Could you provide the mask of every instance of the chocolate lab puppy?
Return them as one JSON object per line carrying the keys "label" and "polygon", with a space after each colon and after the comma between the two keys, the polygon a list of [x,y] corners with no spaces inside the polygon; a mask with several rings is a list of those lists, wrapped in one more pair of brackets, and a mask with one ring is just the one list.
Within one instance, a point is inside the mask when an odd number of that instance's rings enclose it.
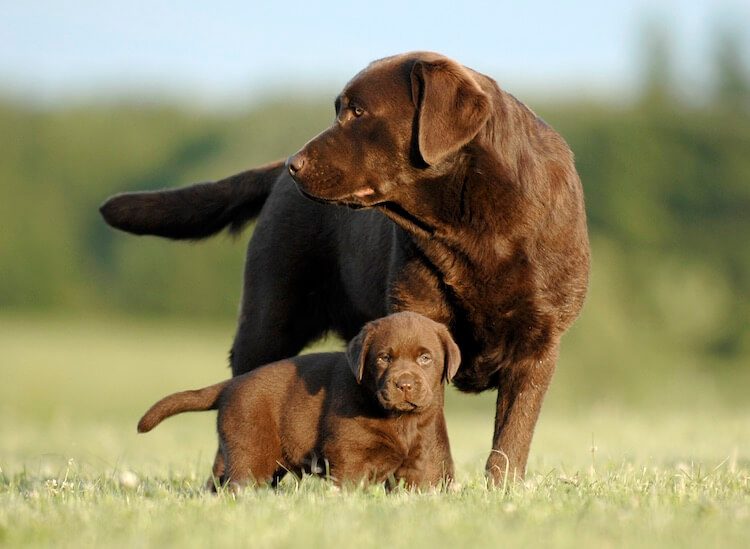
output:
{"label": "chocolate lab puppy", "polygon": [[407,487],[433,486],[452,477],[453,466],[446,434],[436,437],[435,429],[443,429],[443,383],[455,376],[460,360],[459,352],[446,327],[416,313],[402,312],[368,323],[349,345],[346,353],[325,353],[305,355],[267,365],[248,373],[200,390],[176,393],[158,401],[138,423],[138,432],[148,432],[165,418],[181,412],[218,409],[218,432],[225,469],[213,471],[221,484],[276,483],[286,472],[327,474],[338,483],[402,481]]}
{"label": "chocolate lab puppy", "polygon": [[579,314],[588,287],[589,250],[583,194],[570,149],[560,135],[489,77],[433,52],[412,52],[375,61],[355,76],[336,97],[334,123],[290,158],[213,182],[178,189],[117,195],[100,209],[109,224],[135,234],[151,234],[177,239],[201,239],[227,227],[234,233],[254,217],[258,218],[248,249],[239,325],[231,353],[232,373],[239,375],[262,364],[297,354],[306,344],[329,330],[348,340],[369,320],[407,309],[447,325],[462,352],[462,366],[454,380],[455,387],[468,392],[497,390],[494,433],[487,469],[494,480],[523,475],[534,428],[556,364],[561,338]]}

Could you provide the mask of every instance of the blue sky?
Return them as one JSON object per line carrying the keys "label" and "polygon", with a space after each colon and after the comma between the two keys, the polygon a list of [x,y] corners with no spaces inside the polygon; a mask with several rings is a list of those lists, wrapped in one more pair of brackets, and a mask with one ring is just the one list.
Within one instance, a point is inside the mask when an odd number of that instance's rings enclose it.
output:
{"label": "blue sky", "polygon": [[[385,0],[369,3],[317,1],[298,2],[160,1],[0,1],[0,91],[48,102],[83,96],[164,95],[211,103],[246,101],[269,90],[303,94],[311,90],[332,92],[372,59],[403,51],[423,48],[441,52],[494,77],[507,89],[557,95],[628,96],[638,85],[639,32],[645,20],[656,17],[666,25],[674,43],[677,70],[687,83],[699,85],[707,78],[711,30],[721,20],[745,29],[750,28],[750,2],[691,0],[681,2],[661,0],[552,2],[407,1]],[[745,54],[750,50],[746,31]]]}

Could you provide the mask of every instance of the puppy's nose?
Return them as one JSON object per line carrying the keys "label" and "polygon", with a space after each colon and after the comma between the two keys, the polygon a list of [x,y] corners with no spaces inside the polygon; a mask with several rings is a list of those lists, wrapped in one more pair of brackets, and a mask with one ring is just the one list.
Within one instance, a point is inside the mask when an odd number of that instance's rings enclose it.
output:
{"label": "puppy's nose", "polygon": [[399,389],[405,393],[410,392],[415,381],[410,377],[406,376],[403,376],[395,381],[395,386]]}
{"label": "puppy's nose", "polygon": [[300,153],[298,153],[288,158],[287,162],[287,166],[289,173],[293,176],[297,174],[303,167],[305,163],[304,156]]}

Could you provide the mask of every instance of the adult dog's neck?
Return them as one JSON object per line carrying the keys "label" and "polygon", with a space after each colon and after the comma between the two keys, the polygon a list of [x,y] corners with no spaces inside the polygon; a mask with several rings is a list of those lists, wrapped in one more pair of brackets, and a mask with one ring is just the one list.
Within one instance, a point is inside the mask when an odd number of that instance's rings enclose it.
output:
{"label": "adult dog's neck", "polygon": [[412,235],[422,248],[445,247],[471,255],[471,249],[482,255],[482,264],[487,265],[487,253],[503,253],[503,241],[512,241],[521,233],[525,239],[533,239],[536,232],[544,226],[544,217],[554,206],[558,195],[549,186],[577,180],[570,151],[562,138],[512,95],[503,91],[489,78],[481,76],[481,85],[493,102],[493,114],[471,143],[440,165],[429,169],[436,175],[420,180],[396,202],[385,203],[380,206],[383,213]]}
{"label": "adult dog's neck", "polygon": [[550,284],[549,278],[566,273],[548,273],[539,279],[532,267],[546,260],[539,255],[564,252],[575,243],[565,241],[585,238],[582,192],[570,150],[564,140],[524,105],[488,79],[484,84],[494,104],[493,114],[474,140],[453,157],[440,177],[426,178],[409,188],[396,204],[381,206],[382,212],[407,232],[457,300],[472,303],[492,294],[502,301],[505,297],[487,290],[515,281],[531,292],[534,285]]}

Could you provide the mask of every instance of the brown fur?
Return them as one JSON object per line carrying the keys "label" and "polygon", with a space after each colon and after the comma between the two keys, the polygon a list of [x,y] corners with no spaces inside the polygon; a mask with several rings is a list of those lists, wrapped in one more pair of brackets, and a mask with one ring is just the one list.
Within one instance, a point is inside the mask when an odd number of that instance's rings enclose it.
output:
{"label": "brown fur", "polygon": [[139,421],[138,432],[147,432],[171,415],[187,411],[217,409],[221,458],[213,471],[219,483],[274,483],[287,472],[327,474],[338,483],[402,481],[408,486],[433,486],[452,477],[453,468],[443,415],[443,382],[453,377],[460,362],[459,352],[446,327],[417,314],[404,312],[371,322],[351,341],[347,352],[304,355],[268,365],[207,388],[173,394],[157,402]]}
{"label": "brown fur", "polygon": [[[454,383],[467,392],[499,388],[493,449],[486,468],[498,482],[506,471],[523,476],[533,430],[556,363],[560,338],[579,313],[587,288],[589,252],[582,192],[571,152],[562,138],[519,101],[503,91],[491,79],[434,53],[410,53],[375,62],[350,82],[339,97],[337,123],[310,142],[287,163],[302,192],[315,199],[378,209],[411,235],[420,253],[410,260],[391,286],[393,310],[414,310],[451,326],[465,359]],[[382,119],[390,120],[387,131],[377,127]]]}
{"label": "brown fur", "polygon": [[[376,61],[353,78],[337,98],[335,123],[286,161],[290,174],[277,164],[247,172],[213,184],[167,191],[121,195],[108,201],[101,209],[109,223],[127,230],[180,238],[195,238],[226,224],[237,228],[263,205],[248,251],[241,315],[232,353],[232,370],[237,375],[264,363],[296,354],[310,341],[329,329],[351,339],[365,322],[395,311],[412,310],[447,325],[461,350],[464,362],[453,383],[462,391],[498,390],[495,427],[487,470],[495,481],[502,482],[506,469],[513,476],[523,477],[535,424],[557,360],[560,338],[579,314],[588,286],[589,250],[582,188],[566,142],[522,103],[498,87],[494,80],[435,53],[413,52]],[[234,190],[220,206],[229,188]]]}

